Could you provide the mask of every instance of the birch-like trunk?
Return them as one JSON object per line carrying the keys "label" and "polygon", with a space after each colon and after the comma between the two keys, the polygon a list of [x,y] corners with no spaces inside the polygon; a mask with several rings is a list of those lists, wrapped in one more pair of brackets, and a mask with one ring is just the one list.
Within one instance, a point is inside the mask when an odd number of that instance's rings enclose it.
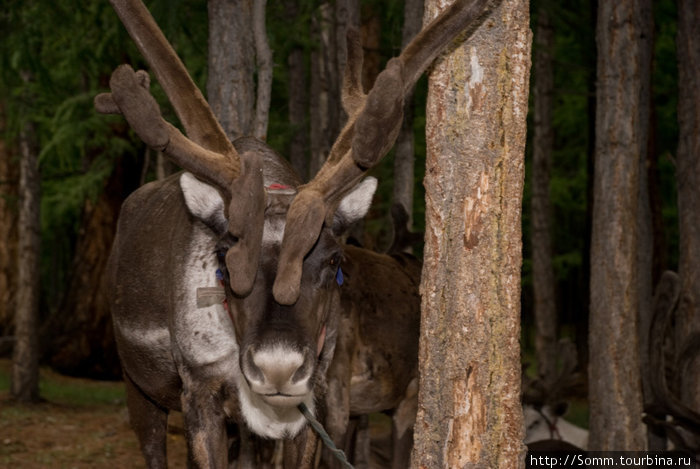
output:
{"label": "birch-like trunk", "polygon": [[[412,466],[420,468],[447,468],[482,467],[510,469],[524,467],[523,424],[520,397],[520,310],[521,218],[531,37],[527,0],[505,0],[484,21],[471,38],[438,60],[430,76],[427,111],[426,212],[426,239],[422,285],[422,314],[419,357],[420,387]],[[425,22],[433,18],[446,2],[427,0]]]}

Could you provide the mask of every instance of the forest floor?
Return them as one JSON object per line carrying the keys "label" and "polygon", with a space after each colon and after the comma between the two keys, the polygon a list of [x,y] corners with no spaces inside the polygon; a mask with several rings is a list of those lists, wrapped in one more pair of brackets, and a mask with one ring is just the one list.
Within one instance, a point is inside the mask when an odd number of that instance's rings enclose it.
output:
{"label": "forest floor", "polygon": [[[145,464],[140,452],[137,440],[129,425],[126,407],[124,386],[122,382],[108,382],[69,377],[56,373],[48,368],[40,368],[40,394],[43,402],[35,404],[20,404],[11,400],[9,396],[9,379],[12,362],[8,359],[0,359],[0,469],[145,469]],[[186,447],[182,428],[182,416],[178,413],[172,413],[169,419],[168,444],[168,468],[173,469],[184,469],[186,465]],[[370,427],[372,438],[378,440],[380,448],[376,448],[374,441],[371,467],[387,467],[386,455],[391,419],[382,415],[373,415]]]}
{"label": "forest floor", "polygon": [[[43,469],[93,469],[146,468],[136,438],[128,423],[123,383],[98,381],[62,376],[46,368],[41,368],[40,391],[43,401],[37,404],[19,404],[9,399],[9,379],[11,364],[10,360],[0,358],[0,468]],[[181,427],[175,414],[176,423],[172,425],[168,434],[168,450],[169,468],[178,469],[186,467],[186,447]]]}

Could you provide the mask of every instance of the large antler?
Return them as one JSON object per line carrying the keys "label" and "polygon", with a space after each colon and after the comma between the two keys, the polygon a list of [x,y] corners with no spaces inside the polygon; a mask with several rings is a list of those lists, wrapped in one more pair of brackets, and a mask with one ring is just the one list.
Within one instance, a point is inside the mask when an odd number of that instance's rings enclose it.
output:
{"label": "large antler", "polygon": [[104,113],[121,113],[146,144],[165,153],[182,167],[225,189],[240,172],[239,158],[232,144],[228,139],[203,96],[192,80],[183,64],[141,0],[110,0],[111,4],[165,91],[190,140],[186,139],[182,134],[163,119],[157,104],[148,91],[148,78],[144,71],[134,72],[129,66],[121,66],[114,72],[110,82],[112,93],[99,95],[95,101],[97,110]]}
{"label": "large antler", "polygon": [[349,115],[348,122],[333,146],[326,162],[312,181],[303,187],[289,209],[273,294],[278,303],[293,304],[298,299],[303,259],[313,246],[327,217],[331,216],[341,199],[393,146],[402,124],[404,99],[420,76],[446,46],[463,31],[470,35],[500,2],[500,0],[457,0],[426,27],[410,42],[398,58],[391,59],[377,78],[371,91],[365,97],[360,83],[361,49],[356,34],[350,33],[348,40],[348,60],[344,79],[343,106]]}
{"label": "large antler", "polygon": [[164,153],[182,167],[205,181],[217,186],[229,203],[235,197],[236,204],[228,204],[229,232],[238,239],[236,246],[227,253],[226,260],[231,276],[231,287],[238,295],[246,295],[252,287],[257,269],[264,219],[264,194],[260,156],[249,152],[240,157],[227,137],[202,94],[192,80],[183,64],[141,0],[109,0],[165,91],[189,138],[163,119],[159,107],[149,91],[149,78],[145,71],[135,71],[127,65],[122,65],[114,71],[110,80],[111,93],[100,94],[94,99],[98,112],[122,114],[132,128],[147,145]]}

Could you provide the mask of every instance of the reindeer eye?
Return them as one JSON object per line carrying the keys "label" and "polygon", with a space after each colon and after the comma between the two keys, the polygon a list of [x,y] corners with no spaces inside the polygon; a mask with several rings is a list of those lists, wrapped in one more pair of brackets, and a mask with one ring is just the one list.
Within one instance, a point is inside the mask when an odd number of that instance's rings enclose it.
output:
{"label": "reindeer eye", "polygon": [[336,266],[340,265],[341,260],[341,256],[339,254],[335,254],[330,258],[329,263],[332,266]]}
{"label": "reindeer eye", "polygon": [[224,261],[226,255],[227,249],[223,248],[217,248],[215,252],[216,255],[218,260],[220,261]]}

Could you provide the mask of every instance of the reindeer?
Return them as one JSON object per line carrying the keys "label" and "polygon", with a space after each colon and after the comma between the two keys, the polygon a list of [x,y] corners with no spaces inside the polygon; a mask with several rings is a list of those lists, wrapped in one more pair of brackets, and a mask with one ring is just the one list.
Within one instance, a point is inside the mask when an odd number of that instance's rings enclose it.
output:
{"label": "reindeer", "polygon": [[[368,437],[361,433],[368,429],[361,429],[353,442],[351,433],[347,432],[349,418],[377,412],[392,411],[392,469],[403,469],[409,466],[417,404],[418,348],[420,316],[420,301],[419,288],[422,264],[414,256],[399,252],[414,239],[406,228],[407,216],[401,206],[391,208],[394,225],[394,241],[387,255],[352,246],[344,247],[343,270],[348,288],[341,288],[340,300],[341,322],[336,343],[335,355],[328,371],[327,408],[336,410],[330,413],[325,423],[330,436],[350,450],[357,444],[356,452],[359,459],[369,460]],[[327,466],[334,467],[338,464],[327,453],[323,455]]]}
{"label": "reindeer", "polygon": [[[367,95],[361,90],[361,49],[357,32],[348,34],[348,59],[341,98],[349,119],[316,177],[304,185],[288,164],[264,143],[248,137],[230,143],[206,101],[140,0],[110,0],[168,97],[188,137],[164,120],[149,90],[149,75],[123,64],[112,73],[109,92],[95,97],[98,112],[121,114],[145,144],[163,153],[188,172],[143,186],[124,202],[107,271],[115,333],[126,384],[130,417],[149,468],[166,467],[165,438],[168,410],[182,409],[190,462],[193,467],[227,468],[231,424],[265,438],[294,440],[295,445],[285,445],[285,464],[291,467],[309,467],[315,446],[297,406],[303,403],[314,412],[326,389],[326,373],[335,349],[340,324],[338,272],[343,253],[338,238],[347,226],[365,215],[377,182],[364,176],[392,146],[401,125],[404,97],[433,60],[459,33],[480,23],[498,2],[491,0],[459,0],[426,27],[397,58],[391,60]],[[225,303],[198,306],[197,290],[224,284]]]}
{"label": "reindeer", "polygon": [[679,306],[681,293],[681,281],[677,274],[671,271],[667,271],[662,274],[653,299],[652,317],[649,324],[648,337],[648,369],[644,370],[650,379],[651,401],[645,407],[645,415],[642,420],[656,432],[668,438],[676,449],[684,450],[694,454],[697,461],[700,454],[700,414],[682,402],[670,388],[668,381],[669,376],[679,376],[700,353],[700,332],[696,331],[688,336],[682,344],[676,344],[672,359],[667,362],[665,343],[672,328],[674,313]]}
{"label": "reindeer", "polygon": [[557,356],[561,358],[561,366],[555,376],[532,379],[528,378],[523,369],[523,411],[526,435],[523,442],[531,449],[536,448],[555,450],[562,450],[570,446],[583,450],[587,449],[588,441],[588,431],[567,421],[563,417],[569,407],[564,398],[574,390],[580,386],[580,373],[576,372],[577,364],[577,354],[575,346],[569,339],[561,339],[557,345]]}

